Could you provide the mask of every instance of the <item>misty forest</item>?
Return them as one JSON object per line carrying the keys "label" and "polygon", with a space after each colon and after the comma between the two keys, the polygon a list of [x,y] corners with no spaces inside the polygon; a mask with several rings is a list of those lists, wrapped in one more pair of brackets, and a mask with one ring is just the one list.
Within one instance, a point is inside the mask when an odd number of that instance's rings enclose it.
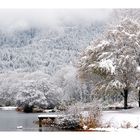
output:
{"label": "misty forest", "polygon": [[[0,10],[0,73],[0,130],[11,131],[16,131],[20,130],[27,131],[38,131],[38,126],[41,131],[75,130],[94,131],[119,131],[123,128],[124,129],[132,128],[136,130],[140,130],[140,101],[140,14],[140,9],[84,9],[76,10],[69,10]],[[11,119],[16,121],[11,125]]]}

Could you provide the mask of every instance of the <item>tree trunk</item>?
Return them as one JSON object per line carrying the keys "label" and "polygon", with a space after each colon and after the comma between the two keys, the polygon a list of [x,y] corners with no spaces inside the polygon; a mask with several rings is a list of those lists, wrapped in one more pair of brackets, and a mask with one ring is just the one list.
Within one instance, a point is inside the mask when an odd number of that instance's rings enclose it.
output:
{"label": "tree trunk", "polygon": [[140,91],[139,89],[138,98],[139,99],[138,102],[140,108]]}
{"label": "tree trunk", "polygon": [[124,109],[127,109],[128,107],[127,101],[128,99],[128,89],[124,89],[124,97],[123,95],[124,99]]}

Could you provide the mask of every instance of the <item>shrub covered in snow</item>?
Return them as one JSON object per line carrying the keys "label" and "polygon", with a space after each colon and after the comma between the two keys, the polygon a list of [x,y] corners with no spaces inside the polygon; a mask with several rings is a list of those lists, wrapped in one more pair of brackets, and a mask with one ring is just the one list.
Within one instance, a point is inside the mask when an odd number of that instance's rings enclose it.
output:
{"label": "shrub covered in snow", "polygon": [[74,105],[70,106],[66,113],[66,116],[63,118],[59,120],[58,121],[58,126],[64,129],[77,130],[86,130],[90,128],[95,128],[101,125],[100,124],[101,109],[99,105],[100,104],[94,104],[95,102],[93,103],[78,103]]}
{"label": "shrub covered in snow", "polygon": [[81,130],[80,122],[79,118],[75,118],[72,116],[68,116],[70,117],[66,117],[58,121],[57,126],[63,129],[74,130],[79,129],[80,128]]}

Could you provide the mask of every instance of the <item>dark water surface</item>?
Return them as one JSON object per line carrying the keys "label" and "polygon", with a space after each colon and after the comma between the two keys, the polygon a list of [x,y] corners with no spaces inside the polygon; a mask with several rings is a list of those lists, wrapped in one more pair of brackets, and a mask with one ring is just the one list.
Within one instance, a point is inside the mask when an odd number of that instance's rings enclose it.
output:
{"label": "dark water surface", "polygon": [[[43,127],[40,129],[38,125],[33,122],[38,120],[38,115],[40,114],[36,113],[27,113],[17,112],[13,110],[10,111],[0,110],[0,131],[59,131],[59,129],[51,127]],[[22,126],[22,129],[18,129],[19,126]]]}

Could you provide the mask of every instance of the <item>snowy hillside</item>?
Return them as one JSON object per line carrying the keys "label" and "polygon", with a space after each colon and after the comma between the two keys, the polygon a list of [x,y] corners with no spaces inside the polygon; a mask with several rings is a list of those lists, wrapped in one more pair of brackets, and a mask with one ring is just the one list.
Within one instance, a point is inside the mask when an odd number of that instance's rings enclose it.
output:
{"label": "snowy hillside", "polygon": [[58,29],[52,29],[48,28],[42,29],[32,28],[27,30],[17,31],[11,32],[10,34],[3,31],[4,33],[1,32],[0,37],[0,72],[10,71],[8,70],[31,71],[42,70],[51,74],[65,65],[71,63],[75,58],[73,57],[77,57],[80,50],[86,47],[89,42],[93,39],[93,37],[100,33],[103,29],[103,25],[95,24],[91,24],[87,26],[81,25],[74,25],[61,27]]}
{"label": "snowy hillside", "polygon": [[[68,13],[69,19],[65,13],[63,16],[63,20],[58,24],[57,20],[60,22],[61,17],[59,20],[54,16],[53,19],[49,17],[50,21],[44,23],[44,19],[41,21],[39,26],[36,20],[37,25],[33,24],[28,24],[22,21],[23,22],[14,23],[11,25],[6,26],[6,28],[2,28],[3,24],[0,29],[0,95],[1,105],[6,104],[14,104],[18,102],[18,104],[25,103],[45,104],[49,103],[58,104],[58,99],[61,104],[64,100],[68,101],[81,100],[87,100],[85,96],[89,94],[89,85],[81,83],[77,78],[77,72],[75,67],[78,59],[79,53],[96,37],[103,32],[107,19],[97,20],[94,19],[91,13],[94,15],[94,11],[90,11],[89,17],[85,14],[83,18],[78,17],[78,14],[72,17]],[[43,20],[43,27],[41,22],[42,22]]]}

